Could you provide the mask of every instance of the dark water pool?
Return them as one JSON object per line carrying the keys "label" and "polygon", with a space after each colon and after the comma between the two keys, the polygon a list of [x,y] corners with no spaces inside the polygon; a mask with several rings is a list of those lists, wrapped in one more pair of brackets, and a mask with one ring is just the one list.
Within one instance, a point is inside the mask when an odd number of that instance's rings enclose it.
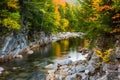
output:
{"label": "dark water pool", "polygon": [[4,68],[5,69],[3,74],[1,75],[0,76],[0,80],[45,80],[45,76],[47,73],[47,69],[43,68],[47,65],[54,62],[55,61],[60,59],[65,58],[69,56],[71,60],[76,61],[74,60],[85,59],[85,56],[83,56],[79,53],[77,51],[78,46],[85,46],[86,44],[85,45],[85,40],[78,38],[70,38],[72,39],[68,39],[55,42],[44,47],[35,48],[34,50],[34,54],[30,54],[28,55],[24,54],[24,58],[23,59],[19,59],[12,61],[2,64],[0,64],[0,66]]}

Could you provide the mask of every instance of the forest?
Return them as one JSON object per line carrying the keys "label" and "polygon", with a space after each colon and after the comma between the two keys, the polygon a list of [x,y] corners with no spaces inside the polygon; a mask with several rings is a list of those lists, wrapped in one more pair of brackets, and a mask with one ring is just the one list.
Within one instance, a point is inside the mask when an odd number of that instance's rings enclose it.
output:
{"label": "forest", "polygon": [[94,36],[101,35],[106,34],[106,33],[110,34],[114,34],[119,33],[120,29],[120,7],[120,1],[118,0],[78,0],[74,2],[67,2],[64,0],[23,0],[2,0],[0,3],[0,24],[1,30],[0,28],[1,37],[4,35],[8,34],[10,32],[14,31],[18,31],[18,32],[25,28],[29,32],[27,33],[32,33],[35,31],[46,31],[54,33],[56,32],[69,31],[75,31],[79,32],[81,31],[89,34],[90,33],[92,34],[93,32],[97,34]]}
{"label": "forest", "polygon": [[[84,80],[115,80],[112,78],[105,79],[97,78],[96,75],[98,75],[95,71],[97,70],[99,74],[101,74],[99,76],[103,75],[105,71],[103,69],[103,72],[98,71],[99,70],[101,70],[101,66],[104,67],[104,62],[106,66],[112,65],[112,68],[116,66],[118,67],[112,71],[118,70],[118,74],[120,70],[120,62],[119,64],[120,56],[120,0],[0,0],[0,63],[6,62],[14,58],[23,58],[23,54],[18,56],[19,53],[28,53],[32,54],[34,51],[36,44],[39,44],[42,48],[46,46],[50,47],[47,43],[51,43],[53,39],[60,38],[64,40],[57,43],[52,43],[53,51],[52,50],[53,54],[51,52],[50,56],[51,55],[61,56],[61,50],[65,50],[65,48],[67,52],[67,48],[72,46],[74,47],[79,45],[79,47],[77,48],[80,53],[84,53],[88,54],[87,60],[88,64],[84,61],[80,63],[83,64],[81,69],[84,69],[83,67],[85,67],[86,68],[82,71],[78,64],[77,65],[76,71],[78,70],[79,71],[89,75],[89,78]],[[99,58],[99,62],[95,61],[95,65],[92,69],[95,68],[94,73],[92,73],[91,69],[91,68],[92,62],[88,62],[93,59],[93,55],[95,51],[97,57]],[[51,78],[51,71],[50,73],[48,72],[47,80],[68,80],[72,80],[72,79],[65,77],[62,79],[60,79],[60,77],[56,79]],[[71,33],[75,34],[73,36],[69,35],[70,37],[74,37],[80,35],[84,34],[82,39],[79,40],[78,38],[72,40],[71,38],[69,39],[68,35],[66,35]],[[78,75],[74,80],[82,80],[84,79],[79,76],[83,77],[80,73],[80,76]],[[3,70],[3,74],[5,71],[0,66],[0,77],[2,73]],[[93,74],[94,75],[96,79],[92,78],[90,78]],[[62,67],[66,65],[59,63]],[[120,78],[119,73],[118,76],[117,80],[119,80]],[[68,60],[71,64],[69,65],[74,65],[73,63]],[[1,79],[6,80],[10,80],[4,78],[0,78]],[[14,70],[19,69],[16,66]],[[32,79],[23,79],[26,80],[34,80]],[[43,79],[35,79],[38,80],[45,80]],[[60,70],[62,69],[58,67],[56,67]],[[89,65],[86,67],[84,64]],[[86,73],[86,69],[87,67],[88,69]],[[62,55],[65,54],[64,51]],[[107,71],[105,74],[107,75]],[[14,80],[18,80],[20,79],[16,79]],[[77,35],[76,34],[73,33],[77,33]],[[81,43],[78,42],[81,41]],[[55,72],[54,75],[56,75]],[[45,44],[44,46],[42,45]],[[60,45],[62,44],[63,46]],[[55,71],[58,72],[60,71]],[[109,70],[108,73],[109,75]],[[60,75],[62,74],[61,72]]]}

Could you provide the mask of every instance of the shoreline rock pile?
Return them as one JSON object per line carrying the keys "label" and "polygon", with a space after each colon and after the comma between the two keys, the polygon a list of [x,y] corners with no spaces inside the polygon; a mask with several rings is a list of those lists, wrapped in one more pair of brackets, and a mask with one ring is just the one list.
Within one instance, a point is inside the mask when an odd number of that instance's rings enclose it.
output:
{"label": "shoreline rock pile", "polygon": [[89,57],[90,59],[83,60],[73,61],[75,62],[71,61],[68,57],[68,59],[64,59],[55,63],[56,64],[49,64],[51,65],[46,67],[46,68],[50,68],[50,70],[48,70],[48,75],[46,76],[46,80],[120,80],[120,66],[119,62],[118,64],[112,64],[100,62],[100,61],[99,57],[97,57],[95,52],[91,50],[87,53],[85,53],[89,55],[85,58]]}
{"label": "shoreline rock pile", "polygon": [[53,34],[52,38],[52,42],[59,41],[57,40],[67,39],[73,37],[71,38],[76,37],[80,37],[84,35],[84,33],[78,32],[63,32],[61,33]]}

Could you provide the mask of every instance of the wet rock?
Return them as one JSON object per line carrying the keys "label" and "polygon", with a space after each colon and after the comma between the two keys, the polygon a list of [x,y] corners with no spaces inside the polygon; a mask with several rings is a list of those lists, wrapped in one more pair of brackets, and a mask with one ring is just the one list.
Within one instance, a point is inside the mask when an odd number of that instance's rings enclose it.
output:
{"label": "wet rock", "polygon": [[54,68],[54,65],[52,64],[48,64],[50,65],[45,66],[45,68]]}
{"label": "wet rock", "polygon": [[76,67],[74,65],[71,69],[70,75],[71,74],[75,74],[76,72]]}
{"label": "wet rock", "polygon": [[115,71],[118,69],[118,65],[114,64],[110,64],[104,63],[102,65],[103,69],[102,67],[103,71],[112,71],[110,70]]}
{"label": "wet rock", "polygon": [[64,80],[64,77],[60,75],[59,75],[58,79],[55,80]]}
{"label": "wet rock", "polygon": [[81,80],[82,78],[81,74],[76,73],[76,77],[75,80]]}
{"label": "wet rock", "polygon": [[0,72],[1,72],[5,69],[3,67],[0,67]]}
{"label": "wet rock", "polygon": [[61,69],[68,69],[68,66],[66,65],[64,65],[59,68]]}
{"label": "wet rock", "polygon": [[116,72],[112,72],[108,74],[107,75],[108,80],[113,80],[117,79],[118,80],[118,75],[120,75]]}
{"label": "wet rock", "polygon": [[64,79],[67,80],[81,80],[82,76],[81,75],[76,73],[77,74],[69,75]]}
{"label": "wet rock", "polygon": [[82,79],[80,80],[89,80],[89,76],[84,73],[81,73]]}
{"label": "wet rock", "polygon": [[4,70],[4,68],[2,67],[0,67],[0,73],[1,75]]}
{"label": "wet rock", "polygon": [[27,54],[33,54],[33,50],[29,50]]}
{"label": "wet rock", "polygon": [[107,64],[107,69],[112,70],[117,70],[118,66],[115,64]]}
{"label": "wet rock", "polygon": [[88,74],[89,72],[89,70],[85,70],[85,74]]}
{"label": "wet rock", "polygon": [[69,68],[65,68],[67,69],[61,69],[59,74],[64,77],[68,75],[69,74],[68,70],[69,72]]}
{"label": "wet rock", "polygon": [[89,52],[88,48],[80,48],[79,46],[78,51],[79,52],[84,55],[85,54]]}
{"label": "wet rock", "polygon": [[61,60],[56,63],[59,65],[68,65],[72,63],[72,60],[68,59],[64,59],[66,60]]}
{"label": "wet rock", "polygon": [[64,33],[59,33],[55,35],[52,36],[53,43],[55,41],[57,41],[62,39],[66,39],[72,37],[80,37],[80,36],[84,34],[82,33],[76,33],[72,32],[74,33],[68,32],[62,32]]}
{"label": "wet rock", "polygon": [[92,49],[91,52],[90,50],[87,56],[86,59],[88,62],[92,57],[93,53]]}
{"label": "wet rock", "polygon": [[115,52],[116,58],[119,59],[120,59],[120,47],[116,47]]}
{"label": "wet rock", "polygon": [[48,73],[50,74],[55,73],[55,70],[49,70]]}
{"label": "wet rock", "polygon": [[107,75],[105,75],[100,78],[96,80],[108,80]]}
{"label": "wet rock", "polygon": [[55,70],[49,70],[48,72],[48,76],[47,76],[46,80],[55,80]]}
{"label": "wet rock", "polygon": [[94,73],[95,71],[95,67],[93,67],[90,63],[86,68],[87,71],[88,69],[88,72]]}
{"label": "wet rock", "polygon": [[77,73],[85,71],[86,67],[82,65],[81,66],[77,66],[76,69],[76,71]]}
{"label": "wet rock", "polygon": [[14,55],[14,58],[17,58],[22,59],[24,57],[21,55]]}

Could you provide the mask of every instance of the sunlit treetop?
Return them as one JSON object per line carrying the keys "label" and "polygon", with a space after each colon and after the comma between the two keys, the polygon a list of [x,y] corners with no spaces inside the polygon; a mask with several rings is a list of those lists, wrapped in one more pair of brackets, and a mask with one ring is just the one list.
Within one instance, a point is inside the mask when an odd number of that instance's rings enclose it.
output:
{"label": "sunlit treetop", "polygon": [[53,0],[53,3],[57,5],[60,5],[65,6],[66,2],[65,0]]}

